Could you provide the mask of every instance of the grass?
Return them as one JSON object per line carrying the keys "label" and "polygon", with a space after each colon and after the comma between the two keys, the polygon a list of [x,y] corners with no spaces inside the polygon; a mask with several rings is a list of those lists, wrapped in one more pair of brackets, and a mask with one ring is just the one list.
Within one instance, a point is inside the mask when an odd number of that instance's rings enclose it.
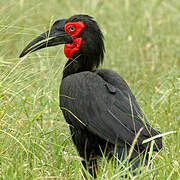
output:
{"label": "grass", "polygon": [[32,54],[20,60],[18,57],[21,51],[29,41],[41,33],[48,29],[52,22],[59,18],[69,17],[74,14],[83,13],[93,16],[98,22],[104,33],[106,49],[105,60],[103,67],[112,69],[118,72],[128,82],[140,105],[144,114],[153,126],[163,133],[174,131],[178,133],[169,135],[163,137],[164,150],[158,155],[153,153],[153,162],[154,168],[151,170],[144,168],[143,173],[133,177],[127,166],[122,163],[117,167],[117,161],[108,161],[104,157],[100,162],[100,166],[98,179],[123,179],[127,174],[127,179],[162,179],[175,180],[180,178],[179,158],[180,154],[180,104],[179,102],[180,92],[180,1],[178,0],[152,0],[146,1],[136,0],[132,1],[128,0],[111,0],[107,1],[99,0],[86,1],[80,0],[76,1],[72,0],[58,0],[44,1],[36,0],[26,1],[0,0],[0,37],[0,179],[23,179],[84,179],[82,173],[82,167],[80,163],[80,159],[72,143],[68,127],[58,106],[58,92],[62,74],[62,70],[66,60],[63,54],[63,46],[48,48]]}

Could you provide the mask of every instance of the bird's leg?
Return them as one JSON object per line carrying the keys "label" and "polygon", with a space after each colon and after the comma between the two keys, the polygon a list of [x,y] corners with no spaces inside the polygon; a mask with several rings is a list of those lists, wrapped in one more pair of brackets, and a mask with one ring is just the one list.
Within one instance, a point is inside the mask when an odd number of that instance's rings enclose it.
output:
{"label": "bird's leg", "polygon": [[85,169],[95,178],[96,178],[97,174],[97,159],[95,158],[93,159],[88,160],[90,161],[84,160],[83,159],[82,163]]}

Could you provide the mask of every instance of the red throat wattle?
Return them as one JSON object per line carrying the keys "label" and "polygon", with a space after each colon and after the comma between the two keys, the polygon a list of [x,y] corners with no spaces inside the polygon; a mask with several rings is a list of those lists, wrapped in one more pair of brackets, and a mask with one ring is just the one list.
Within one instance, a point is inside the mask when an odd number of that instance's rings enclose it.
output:
{"label": "red throat wattle", "polygon": [[73,53],[79,50],[82,43],[82,38],[81,37],[79,38],[74,39],[73,43],[71,43],[65,44],[64,48],[64,52],[67,58],[70,58]]}
{"label": "red throat wattle", "polygon": [[64,53],[67,58],[70,58],[72,54],[80,49],[82,42],[82,37],[77,37],[78,35],[85,26],[83,22],[79,21],[75,22],[69,22],[65,24],[64,28],[66,33],[67,33],[72,36],[73,40],[73,43],[71,43],[65,44],[64,49]]}

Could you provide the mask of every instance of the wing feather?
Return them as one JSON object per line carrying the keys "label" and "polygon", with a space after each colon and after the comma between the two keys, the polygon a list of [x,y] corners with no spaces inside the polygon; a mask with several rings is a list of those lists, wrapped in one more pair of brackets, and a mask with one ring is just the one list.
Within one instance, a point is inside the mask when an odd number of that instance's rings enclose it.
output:
{"label": "wing feather", "polygon": [[[107,81],[107,77],[103,78],[99,72],[83,72],[74,74],[69,76],[62,80],[62,83],[60,89],[60,106],[66,119],[68,123],[76,128],[86,128],[95,134],[108,141],[114,144],[122,144],[122,142],[126,142],[132,144],[133,140],[140,129],[143,128],[138,139],[138,144],[145,148],[148,144],[142,144],[143,140],[149,137],[159,134],[159,132],[153,129],[149,124],[142,114],[136,100],[126,83],[120,81],[116,86],[115,77],[113,83]],[[161,141],[156,142],[161,147]]]}

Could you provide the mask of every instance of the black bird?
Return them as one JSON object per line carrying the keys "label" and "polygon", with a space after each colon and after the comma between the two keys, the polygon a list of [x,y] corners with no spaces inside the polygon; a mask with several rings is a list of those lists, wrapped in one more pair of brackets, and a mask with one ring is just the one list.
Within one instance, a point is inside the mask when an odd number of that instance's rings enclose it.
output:
{"label": "black bird", "polygon": [[[60,93],[59,97],[60,101],[60,107],[66,120],[69,125],[73,141],[78,151],[79,155],[83,158],[82,163],[87,170],[96,177],[97,157],[102,156],[102,152],[106,152],[109,157],[116,155],[119,159],[123,160],[125,155],[129,155],[129,151],[136,136],[137,138],[132,153],[130,156],[130,161],[133,161],[132,169],[137,168],[140,163],[139,155],[149,151],[151,142],[143,143],[144,140],[159,134],[159,132],[152,128],[142,113],[134,95],[132,93],[126,82],[120,77],[118,73],[108,69],[97,69],[99,65],[103,62],[105,47],[104,49],[103,35],[97,23],[96,23],[91,16],[79,14],[81,15],[75,15],[67,19],[61,19],[56,21],[53,25],[50,30],[42,34],[30,42],[21,53],[20,57],[22,57],[28,53],[47,47],[61,44],[65,44],[64,48],[64,52],[68,60],[64,68],[62,81],[60,87]],[[162,137],[155,139],[154,151],[158,151],[162,149]],[[145,163],[146,165],[147,163],[148,156],[146,156]],[[137,134],[139,131],[139,137]]]}

